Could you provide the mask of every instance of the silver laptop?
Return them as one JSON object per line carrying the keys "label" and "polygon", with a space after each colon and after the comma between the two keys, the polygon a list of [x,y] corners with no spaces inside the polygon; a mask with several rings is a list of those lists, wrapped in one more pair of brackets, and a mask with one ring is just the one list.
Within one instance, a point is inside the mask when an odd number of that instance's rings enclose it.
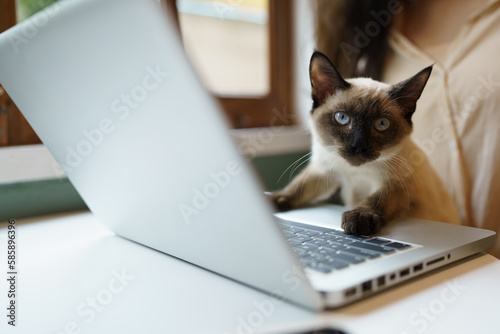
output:
{"label": "silver laptop", "polygon": [[271,294],[314,310],[344,305],[492,246],[495,239],[495,232],[414,219],[402,219],[387,226],[375,237],[358,238],[343,233],[339,226],[342,207],[330,206],[305,209],[273,216],[273,210],[248,163],[239,153],[228,133],[228,127],[220,108],[202,86],[186,58],[175,29],[155,0],[67,0],[56,5],[0,35],[0,82],[18,106],[98,219],[116,234]]}

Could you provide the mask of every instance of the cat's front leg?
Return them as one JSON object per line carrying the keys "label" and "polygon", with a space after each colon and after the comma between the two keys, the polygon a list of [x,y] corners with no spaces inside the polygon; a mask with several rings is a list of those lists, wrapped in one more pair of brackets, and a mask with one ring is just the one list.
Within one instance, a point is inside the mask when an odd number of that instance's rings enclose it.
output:
{"label": "cat's front leg", "polygon": [[338,189],[339,185],[336,181],[332,172],[321,172],[316,169],[314,165],[310,164],[295,177],[284,189],[268,194],[268,196],[275,205],[280,211],[284,211],[296,208],[307,204],[326,199],[334,193]]}
{"label": "cat's front leg", "polygon": [[343,213],[341,226],[345,232],[360,235],[369,235],[377,233],[386,223],[407,213],[410,205],[410,193],[409,189],[396,185],[395,184],[370,196],[354,209]]}

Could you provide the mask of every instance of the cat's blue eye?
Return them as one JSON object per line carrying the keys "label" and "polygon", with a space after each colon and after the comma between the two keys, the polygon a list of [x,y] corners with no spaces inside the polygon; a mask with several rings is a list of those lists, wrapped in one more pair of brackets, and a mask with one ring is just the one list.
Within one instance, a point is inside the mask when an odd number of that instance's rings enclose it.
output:
{"label": "cat's blue eye", "polygon": [[335,119],[339,124],[344,125],[348,123],[350,119],[350,118],[346,113],[340,112],[336,112],[334,116]]}
{"label": "cat's blue eye", "polygon": [[386,118],[381,118],[377,120],[376,119],[374,126],[376,130],[380,131],[384,131],[388,129],[390,125],[390,121]]}

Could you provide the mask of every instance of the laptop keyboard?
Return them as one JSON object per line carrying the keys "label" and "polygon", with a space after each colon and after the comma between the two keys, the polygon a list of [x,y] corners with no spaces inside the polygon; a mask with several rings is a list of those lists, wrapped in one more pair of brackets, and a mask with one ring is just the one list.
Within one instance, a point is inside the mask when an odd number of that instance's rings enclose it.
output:
{"label": "laptop keyboard", "polygon": [[411,245],[378,237],[360,236],[346,233],[340,230],[331,229],[282,220],[280,218],[279,222],[284,233],[288,241],[304,266],[325,273],[329,273],[333,271],[338,270],[389,254],[393,254],[403,250],[409,249]]}

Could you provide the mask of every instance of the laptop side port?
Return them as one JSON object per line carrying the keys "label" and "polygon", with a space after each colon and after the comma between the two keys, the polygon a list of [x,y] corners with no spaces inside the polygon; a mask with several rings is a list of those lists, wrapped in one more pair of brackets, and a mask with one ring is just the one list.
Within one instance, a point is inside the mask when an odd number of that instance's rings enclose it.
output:
{"label": "laptop side port", "polygon": [[403,277],[409,275],[410,271],[410,268],[406,268],[406,269],[400,271],[400,277]]}
{"label": "laptop side port", "polygon": [[421,271],[423,268],[423,263],[419,263],[421,264],[416,265],[413,267],[413,271],[416,272]]}
{"label": "laptop side port", "polygon": [[371,281],[367,281],[362,284],[362,291],[365,292],[370,291],[372,288],[372,281],[370,280]]}
{"label": "laptop side port", "polygon": [[345,291],[344,294],[346,298],[353,296],[356,294],[356,287],[352,287],[354,288],[351,288]]}
{"label": "laptop side port", "polygon": [[443,261],[446,258],[443,256],[438,258],[437,258],[426,263],[427,266]]}
{"label": "laptop side port", "polygon": [[380,287],[384,286],[386,281],[386,280],[385,276],[381,276],[377,278],[377,286]]}

